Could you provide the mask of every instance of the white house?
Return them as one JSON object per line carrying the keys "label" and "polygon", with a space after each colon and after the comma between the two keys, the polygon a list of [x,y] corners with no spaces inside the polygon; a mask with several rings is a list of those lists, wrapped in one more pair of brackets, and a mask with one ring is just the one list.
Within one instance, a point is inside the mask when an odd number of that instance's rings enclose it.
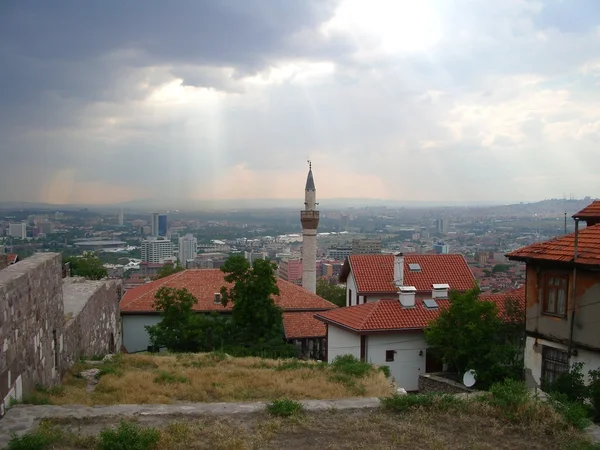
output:
{"label": "white house", "polygon": [[475,279],[462,255],[437,254],[427,255],[404,255],[400,253],[395,255],[386,254],[352,255],[346,260],[339,280],[347,284],[347,307],[315,314],[316,318],[327,324],[327,359],[329,363],[339,355],[349,354],[374,364],[390,366],[391,375],[399,386],[409,391],[418,390],[419,375],[423,373],[442,371],[441,363],[428,354],[423,331],[428,324],[438,316],[440,308],[447,306],[449,290],[464,291],[475,287]]}
{"label": "white house", "polygon": [[350,255],[345,261],[340,276],[340,282],[346,283],[346,306],[352,306],[397,296],[399,286],[414,286],[416,290],[416,299],[422,299],[432,298],[432,284],[449,284],[449,289],[463,292],[475,286],[475,279],[463,256],[458,254],[399,254],[360,254]]}

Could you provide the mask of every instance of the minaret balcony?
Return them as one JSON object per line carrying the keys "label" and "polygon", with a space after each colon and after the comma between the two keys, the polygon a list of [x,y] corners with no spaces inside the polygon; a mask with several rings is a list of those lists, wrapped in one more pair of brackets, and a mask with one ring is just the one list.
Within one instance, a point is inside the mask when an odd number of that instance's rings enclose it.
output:
{"label": "minaret balcony", "polygon": [[313,211],[301,211],[301,219],[302,227],[308,229],[317,229],[319,221],[319,211]]}

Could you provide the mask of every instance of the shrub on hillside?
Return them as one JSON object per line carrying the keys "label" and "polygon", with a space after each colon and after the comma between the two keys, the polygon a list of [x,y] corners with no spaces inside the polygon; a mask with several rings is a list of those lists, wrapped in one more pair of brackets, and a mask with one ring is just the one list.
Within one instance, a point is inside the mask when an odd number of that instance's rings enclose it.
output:
{"label": "shrub on hillside", "polygon": [[129,422],[121,421],[119,427],[115,430],[109,429],[105,429],[101,432],[98,446],[100,450],[146,450],[155,447],[160,438],[160,432],[154,428],[143,428],[136,424]]}
{"label": "shrub on hillside", "polygon": [[270,414],[281,417],[287,417],[299,414],[303,412],[303,405],[299,402],[285,398],[283,399],[275,400],[267,405],[267,410]]}
{"label": "shrub on hillside", "polygon": [[362,361],[355,357],[351,355],[340,355],[335,358],[331,364],[332,368],[334,372],[342,373],[348,375],[359,378],[361,378],[368,374],[374,367],[370,364]]}
{"label": "shrub on hillside", "polygon": [[542,380],[542,391],[549,393],[556,393],[561,394],[567,397],[569,401],[578,402],[583,402],[588,396],[588,390],[584,382],[583,363],[574,363],[569,372],[561,374],[553,381]]}

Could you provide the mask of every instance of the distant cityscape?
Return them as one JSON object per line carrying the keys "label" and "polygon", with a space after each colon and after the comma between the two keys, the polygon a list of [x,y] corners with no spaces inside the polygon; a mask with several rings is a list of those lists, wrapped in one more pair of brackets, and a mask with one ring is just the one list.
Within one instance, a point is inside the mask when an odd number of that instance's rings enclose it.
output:
{"label": "distant cityscape", "polygon": [[[12,255],[12,261],[21,260],[39,252],[61,252],[64,258],[83,254],[87,251],[97,251],[111,278],[124,279],[124,290],[149,282],[165,264],[178,264],[185,268],[207,269],[220,267],[231,254],[243,254],[250,263],[257,258],[270,260],[277,264],[277,274],[281,279],[303,286],[302,230],[297,210],[283,209],[255,209],[224,211],[172,211],[150,212],[122,209],[110,212],[81,208],[61,211],[35,210],[3,210],[0,214],[0,252]],[[316,237],[315,277],[337,285],[344,261],[351,254],[403,253],[408,254],[463,254],[482,291],[505,292],[521,287],[525,279],[525,264],[508,261],[505,254],[520,247],[572,232],[572,221],[564,219],[589,204],[591,199],[587,197],[583,199],[554,199],[536,203],[499,206],[427,208],[404,208],[370,207],[321,210]]]}

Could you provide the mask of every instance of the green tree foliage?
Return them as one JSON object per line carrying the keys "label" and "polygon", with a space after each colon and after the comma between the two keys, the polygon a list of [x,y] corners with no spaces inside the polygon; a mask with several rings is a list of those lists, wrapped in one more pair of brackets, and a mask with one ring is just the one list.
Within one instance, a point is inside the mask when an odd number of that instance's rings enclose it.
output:
{"label": "green tree foliage", "polygon": [[160,348],[165,347],[172,352],[224,351],[232,355],[243,356],[294,357],[297,352],[295,347],[284,342],[283,335],[283,325],[281,309],[275,305],[272,296],[279,293],[276,282],[273,265],[267,261],[257,259],[251,267],[243,257],[233,256],[222,267],[226,281],[234,285],[229,288],[221,288],[222,302],[225,306],[231,301],[233,305],[231,316],[222,316],[215,312],[209,315],[195,312],[194,307],[198,301],[188,290],[163,287],[156,292],[154,307],[161,312],[162,320],[157,325],[145,327],[150,336],[151,345]]}
{"label": "green tree foliage", "polygon": [[160,269],[158,271],[156,275],[153,279],[156,280],[163,278],[182,271],[185,270],[183,266],[178,261],[175,265],[171,263],[167,263]]}
{"label": "green tree foliage", "polygon": [[193,311],[193,307],[198,301],[186,288],[178,289],[167,287],[160,287],[155,296],[154,308],[160,312],[162,318],[161,322],[156,325],[145,327],[150,337],[151,345],[158,347],[165,347],[171,351],[178,352],[194,352],[200,350],[202,339],[202,316]]}
{"label": "green tree foliage", "polygon": [[495,382],[508,378],[520,378],[522,373],[522,348],[521,340],[524,329],[524,318],[521,310],[507,311],[503,320],[495,303],[478,299],[480,292],[477,287],[463,294],[452,292],[450,298],[450,307],[441,311],[437,319],[433,321],[425,331],[425,339],[432,352],[446,363],[454,371],[461,374],[470,369],[476,370],[478,386],[484,388]]}
{"label": "green tree foliage", "polygon": [[319,279],[316,286],[316,294],[321,297],[331,302],[340,307],[346,307],[346,290],[344,286],[330,284],[327,280]]}
{"label": "green tree foliage", "polygon": [[63,263],[69,263],[72,276],[79,276],[94,280],[98,280],[107,277],[108,273],[102,262],[94,252],[87,252],[80,256],[76,256],[65,259]]}
{"label": "green tree foliage", "polygon": [[507,272],[509,271],[511,266],[506,264],[497,264],[493,267],[492,272],[493,273]]}
{"label": "green tree foliage", "polygon": [[275,304],[272,296],[279,294],[275,272],[275,265],[267,260],[258,259],[254,261],[252,267],[243,256],[236,255],[229,258],[221,267],[221,271],[225,273],[225,281],[233,284],[232,288],[221,287],[222,303],[226,306],[229,302],[233,302],[232,319],[237,341],[244,345],[262,343],[281,338],[283,329],[282,310]]}

